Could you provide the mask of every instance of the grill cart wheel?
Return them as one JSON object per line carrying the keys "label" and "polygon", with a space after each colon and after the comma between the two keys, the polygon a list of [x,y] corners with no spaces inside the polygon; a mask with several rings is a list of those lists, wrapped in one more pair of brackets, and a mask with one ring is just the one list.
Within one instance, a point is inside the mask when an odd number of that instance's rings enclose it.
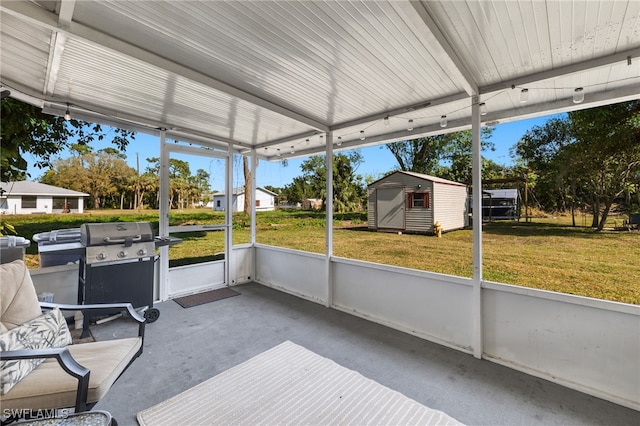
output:
{"label": "grill cart wheel", "polygon": [[150,308],[144,311],[144,319],[145,317],[147,323],[152,323],[156,321],[159,317],[160,315],[160,311],[156,308]]}

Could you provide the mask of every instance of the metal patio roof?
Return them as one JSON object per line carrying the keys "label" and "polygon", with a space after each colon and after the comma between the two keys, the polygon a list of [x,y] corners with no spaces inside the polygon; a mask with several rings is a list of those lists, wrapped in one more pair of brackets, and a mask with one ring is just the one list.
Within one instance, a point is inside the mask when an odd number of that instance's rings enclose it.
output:
{"label": "metal patio roof", "polygon": [[[75,118],[153,133],[165,127],[168,138],[226,150],[230,142],[237,153],[255,149],[259,158],[276,159],[324,152],[325,131],[333,131],[334,148],[338,150],[469,128],[473,100],[484,104],[483,124],[502,122],[640,98],[640,2],[634,0],[602,1],[235,1],[1,1],[0,76],[3,89],[9,89],[12,96],[38,106],[46,112],[63,115],[68,106]],[[573,93],[581,87],[585,100],[574,104]],[[528,101],[521,103],[521,90],[527,90]],[[440,125],[446,115],[446,128]]]}

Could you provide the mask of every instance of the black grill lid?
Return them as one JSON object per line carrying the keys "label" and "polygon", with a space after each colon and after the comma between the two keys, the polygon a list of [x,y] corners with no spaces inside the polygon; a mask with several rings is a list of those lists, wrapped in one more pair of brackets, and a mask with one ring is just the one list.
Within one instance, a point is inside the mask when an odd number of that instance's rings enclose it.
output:
{"label": "black grill lid", "polygon": [[154,233],[150,222],[114,222],[112,223],[89,223],[81,225],[81,243],[85,246],[92,246],[112,244],[122,244],[129,246],[134,243],[154,241]]}

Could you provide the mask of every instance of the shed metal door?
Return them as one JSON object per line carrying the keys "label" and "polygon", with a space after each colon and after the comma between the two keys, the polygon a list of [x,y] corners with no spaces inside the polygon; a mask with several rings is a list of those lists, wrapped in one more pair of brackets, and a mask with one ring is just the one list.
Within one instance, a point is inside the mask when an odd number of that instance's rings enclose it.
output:
{"label": "shed metal door", "polygon": [[404,199],[404,188],[377,188],[376,193],[377,227],[380,228],[405,230]]}

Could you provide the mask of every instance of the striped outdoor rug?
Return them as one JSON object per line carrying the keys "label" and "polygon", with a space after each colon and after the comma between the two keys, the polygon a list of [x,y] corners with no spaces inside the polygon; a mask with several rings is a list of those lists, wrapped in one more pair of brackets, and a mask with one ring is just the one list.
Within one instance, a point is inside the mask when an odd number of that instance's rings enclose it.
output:
{"label": "striped outdoor rug", "polygon": [[457,421],[440,411],[430,409],[401,394],[291,342],[287,341],[170,399],[138,413],[137,418],[141,426],[182,425],[256,425],[260,424],[283,425],[381,424],[386,425],[460,425]]}

